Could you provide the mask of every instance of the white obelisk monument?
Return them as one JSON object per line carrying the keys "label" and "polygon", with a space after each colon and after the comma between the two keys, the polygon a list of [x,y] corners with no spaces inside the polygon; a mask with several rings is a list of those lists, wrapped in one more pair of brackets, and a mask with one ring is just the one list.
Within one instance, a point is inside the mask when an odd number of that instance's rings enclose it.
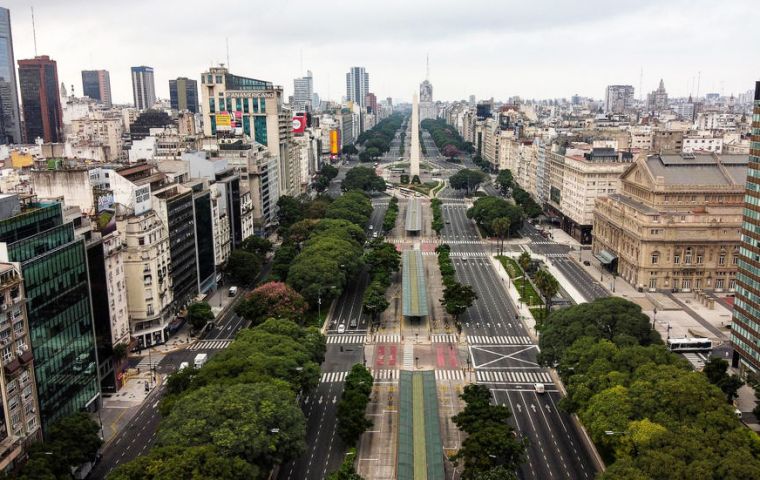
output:
{"label": "white obelisk monument", "polygon": [[413,99],[411,122],[411,140],[410,163],[410,181],[415,175],[419,176],[420,172],[420,155],[419,122],[419,101],[418,94],[414,92]]}

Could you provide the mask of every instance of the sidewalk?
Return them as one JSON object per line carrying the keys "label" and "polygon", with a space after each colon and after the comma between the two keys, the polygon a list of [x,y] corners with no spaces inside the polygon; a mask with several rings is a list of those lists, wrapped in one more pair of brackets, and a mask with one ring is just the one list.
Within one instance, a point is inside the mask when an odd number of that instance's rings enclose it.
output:
{"label": "sidewalk", "polygon": [[[136,374],[136,369],[129,369],[128,378],[123,386],[117,393],[110,396],[103,396],[101,409],[98,415],[102,425],[104,440],[104,449],[115,436],[123,430],[148,398],[152,398],[154,393],[165,383],[166,375],[155,374],[155,382],[153,382],[153,372],[142,370],[140,374]],[[146,382],[150,385],[150,390],[146,392],[145,387]]]}

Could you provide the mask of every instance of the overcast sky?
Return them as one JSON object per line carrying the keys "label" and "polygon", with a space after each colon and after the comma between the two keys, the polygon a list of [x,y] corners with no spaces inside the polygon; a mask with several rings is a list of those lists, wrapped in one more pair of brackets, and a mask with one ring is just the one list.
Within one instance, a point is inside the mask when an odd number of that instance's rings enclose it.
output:
{"label": "overcast sky", "polygon": [[330,0],[267,0],[185,1],[173,0],[42,0],[28,1],[6,0],[1,5],[10,9],[16,60],[34,56],[30,4],[35,8],[38,54],[47,54],[57,61],[60,80],[81,94],[81,69],[109,69],[114,101],[132,103],[130,65],[151,65],[155,70],[157,96],[168,99],[168,79],[185,76],[196,79],[211,65],[226,61],[225,38],[229,38],[231,72],[284,85],[286,94],[292,94],[292,79],[312,69],[316,91],[321,97],[339,100],[345,93],[345,74],[350,66],[365,66],[370,75],[370,90],[378,96],[409,101],[425,75],[425,57],[430,55],[430,76],[436,101],[463,99],[474,93],[479,98],[560,98],[578,94],[601,99],[607,84],[632,84],[639,98],[640,71],[643,67],[643,92],[653,91],[662,76],[670,96],[684,96],[696,91],[696,77],[701,70],[700,92],[744,93],[760,78],[760,6],[756,0],[553,0],[436,0]]}

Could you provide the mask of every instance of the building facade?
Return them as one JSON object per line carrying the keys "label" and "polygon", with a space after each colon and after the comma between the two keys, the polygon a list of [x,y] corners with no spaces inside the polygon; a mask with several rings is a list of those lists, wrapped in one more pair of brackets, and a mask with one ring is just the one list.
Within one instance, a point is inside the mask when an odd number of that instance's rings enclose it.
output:
{"label": "building facade", "polygon": [[153,68],[146,66],[131,67],[131,73],[133,93],[133,99],[135,107],[139,110],[143,110],[152,108],[156,101],[154,74]]}
{"label": "building facade", "polygon": [[193,113],[199,113],[197,81],[184,77],[180,77],[176,79],[169,80],[170,99],[171,109],[178,111],[189,111]]}
{"label": "building facade", "polygon": [[18,60],[18,68],[21,96],[23,106],[26,143],[33,143],[36,138],[42,138],[45,143],[58,143],[63,141],[62,110],[60,100],[58,75],[56,62],[47,56],[39,56],[32,59]]}
{"label": "building facade", "polygon": [[110,73],[106,70],[86,70],[82,72],[83,95],[95,100],[109,108],[112,106],[110,79]]}
{"label": "building facade", "polygon": [[23,143],[21,127],[21,120],[17,87],[14,52],[9,10],[0,6],[0,144],[19,144]]}
{"label": "building facade", "polygon": [[23,278],[31,343],[23,345],[16,343],[11,350],[21,364],[26,365],[33,360],[40,408],[41,423],[44,430],[61,417],[83,410],[94,410],[100,394],[97,371],[97,361],[85,243],[84,239],[76,237],[73,224],[64,223],[61,204],[57,202],[37,202],[32,196],[21,206],[16,195],[2,199],[15,203],[14,214],[6,215],[0,222],[0,242],[6,244],[2,250],[2,261],[20,262]]}
{"label": "building facade", "polygon": [[351,67],[349,71],[346,75],[346,100],[358,105],[361,107],[365,107],[365,100],[366,96],[369,92],[369,76],[364,67]]}
{"label": "building facade", "polygon": [[634,94],[634,87],[630,85],[610,85],[606,87],[605,104],[605,113],[615,113],[619,114],[625,112],[633,106]]}
{"label": "building facade", "polygon": [[315,106],[313,106],[313,80],[312,73],[309,69],[304,77],[294,79],[293,109],[297,111],[304,110],[313,111]]}
{"label": "building facade", "polygon": [[742,180],[746,174],[747,162],[743,156],[689,155],[643,155],[622,175],[620,192],[595,201],[593,254],[610,270],[616,272],[632,285],[641,289],[690,291],[697,290],[734,291],[738,259],[742,205],[744,186]]}
{"label": "building facade", "polygon": [[746,180],[746,191],[744,199],[744,214],[741,232],[740,253],[737,280],[737,292],[734,304],[731,333],[731,339],[734,349],[734,364],[756,373],[760,370],[760,232],[760,180],[760,82],[756,82],[754,98],[751,144]]}

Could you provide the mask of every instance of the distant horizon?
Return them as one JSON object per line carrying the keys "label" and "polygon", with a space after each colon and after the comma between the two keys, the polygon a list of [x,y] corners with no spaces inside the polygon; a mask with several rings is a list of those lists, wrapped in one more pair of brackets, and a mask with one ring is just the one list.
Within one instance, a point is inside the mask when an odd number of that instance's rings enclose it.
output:
{"label": "distant horizon", "polygon": [[[340,1],[329,9],[331,24],[318,21],[325,8],[302,0],[290,0],[285,11],[280,5],[233,2],[225,5],[225,12],[238,12],[221,22],[208,22],[204,2],[132,2],[129,7],[76,0],[64,3],[42,0],[34,3],[38,55],[48,55],[58,63],[59,80],[81,96],[81,71],[105,69],[110,72],[113,102],[117,104],[132,104],[130,67],[142,65],[154,67],[157,97],[168,98],[168,81],[179,76],[199,80],[203,70],[227,61],[227,40],[232,73],[267,80],[284,87],[285,96],[292,95],[294,79],[312,70],[315,92],[324,100],[340,101],[345,94],[345,75],[351,66],[364,66],[369,74],[370,89],[379,100],[389,97],[408,102],[426,76],[426,55],[430,57],[430,78],[434,100],[450,101],[465,100],[473,93],[479,99],[507,100],[511,97],[540,100],[569,99],[574,95],[601,100],[607,84],[633,85],[637,101],[656,88],[662,77],[670,97],[686,98],[690,95],[713,93],[738,96],[752,90],[760,72],[746,55],[748,46],[760,44],[760,33],[753,23],[755,5],[748,0],[734,0],[717,4],[704,0],[659,2],[647,0],[633,4],[620,1],[589,0],[581,5],[540,0],[529,5],[513,1],[495,3],[475,0],[465,7],[455,2],[403,2],[391,0],[382,4],[348,8],[349,2]],[[10,10],[16,60],[35,57],[29,2],[12,0],[3,5]],[[710,18],[710,35],[692,27]]]}

